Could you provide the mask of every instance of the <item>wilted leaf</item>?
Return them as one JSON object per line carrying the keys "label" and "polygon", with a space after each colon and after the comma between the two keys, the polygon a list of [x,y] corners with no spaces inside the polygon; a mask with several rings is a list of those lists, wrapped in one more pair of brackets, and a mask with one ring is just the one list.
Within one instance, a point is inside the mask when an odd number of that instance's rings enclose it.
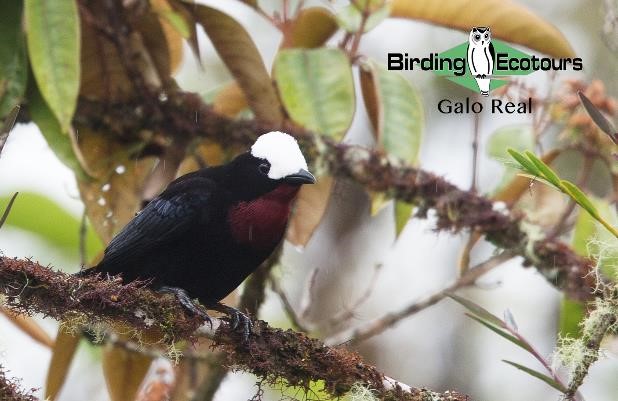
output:
{"label": "wilted leaf", "polygon": [[290,117],[297,123],[308,129],[333,137],[340,140],[343,136],[352,122],[355,106],[354,88],[351,68],[348,59],[339,49],[320,48],[311,50],[291,49],[285,49],[280,51],[274,63],[274,74],[282,101]]}
{"label": "wilted leaf", "polygon": [[75,154],[71,140],[67,133],[70,126],[64,131],[57,119],[44,101],[35,85],[30,85],[28,92],[28,102],[30,115],[33,121],[38,127],[50,148],[54,151],[55,155],[77,175],[84,178],[89,175],[84,169]]}
{"label": "wilted leaf", "polygon": [[196,4],[192,4],[186,8],[194,15],[196,20],[200,23],[223,61],[245,93],[249,104],[255,115],[260,120],[273,123],[280,123],[283,119],[280,101],[278,97],[260,54],[251,37],[239,23],[227,14],[213,8]]}
{"label": "wilted leaf", "polygon": [[[6,225],[21,229],[37,235],[55,248],[64,252],[71,257],[78,258],[80,221],[53,201],[41,195],[27,192],[21,192],[18,199],[7,218]],[[91,257],[101,250],[101,244],[91,227],[88,227],[86,238],[86,252]],[[8,197],[0,197],[0,205],[6,204],[9,199]]]}
{"label": "wilted leaf", "polygon": [[0,312],[3,314],[14,324],[21,330],[28,335],[34,340],[43,345],[50,348],[54,346],[54,342],[48,334],[36,322],[32,317],[26,315],[18,314],[4,308],[0,307]]}
{"label": "wilted leaf", "polygon": [[514,2],[499,0],[479,0],[472,2],[468,0],[394,0],[392,3],[391,16],[419,20],[468,32],[475,26],[490,26],[493,38],[507,40],[555,57],[574,57],[574,51],[562,33],[550,23],[533,13],[523,6]]}
{"label": "wilted leaf", "polygon": [[290,30],[285,32],[281,48],[315,48],[323,45],[338,29],[337,23],[332,13],[326,9],[321,7],[312,7],[301,10],[293,22]]}
{"label": "wilted leaf", "polygon": [[66,380],[69,369],[80,340],[80,336],[76,335],[70,334],[61,328],[58,332],[52,352],[50,363],[47,372],[45,391],[45,399],[56,400],[63,385]]}
{"label": "wilted leaf", "polygon": [[103,354],[103,370],[109,393],[112,401],[129,401],[134,400],[141,384],[152,362],[152,358],[144,355],[129,351],[115,346],[105,347]]}
{"label": "wilted leaf", "polygon": [[24,0],[24,15],[27,37],[28,51],[30,58],[32,69],[42,96],[57,119],[64,132],[68,131],[76,107],[80,78],[80,25],[77,5],[75,0],[51,1]]}
{"label": "wilted leaf", "polygon": [[568,390],[564,386],[557,382],[552,378],[544,374],[514,362],[506,360],[502,360],[504,362],[517,368],[517,369],[521,370],[538,379],[543,381],[552,387],[563,393],[564,393]]}
{"label": "wilted leaf", "polygon": [[4,118],[15,106],[21,103],[26,89],[27,78],[28,74],[28,63],[26,55],[26,44],[24,35],[21,24],[23,3],[19,1],[11,1],[3,3],[0,15],[0,38],[2,38],[2,46],[0,46],[0,118]]}
{"label": "wilted leaf", "polygon": [[331,194],[334,183],[333,177],[319,177],[316,184],[303,186],[300,191],[295,203],[295,209],[290,222],[287,232],[287,240],[297,246],[304,247],[308,242],[324,216]]}

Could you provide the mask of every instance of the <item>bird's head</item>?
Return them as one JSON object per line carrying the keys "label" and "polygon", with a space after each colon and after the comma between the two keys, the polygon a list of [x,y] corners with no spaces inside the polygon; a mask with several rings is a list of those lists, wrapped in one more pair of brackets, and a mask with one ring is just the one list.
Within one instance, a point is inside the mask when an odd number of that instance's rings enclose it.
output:
{"label": "bird's head", "polygon": [[284,132],[274,131],[262,135],[258,138],[249,151],[238,156],[233,162],[234,181],[238,184],[236,187],[241,199],[252,199],[271,192],[280,187],[281,194],[295,195],[301,185],[315,183],[315,178],[308,170],[307,163],[295,139]]}

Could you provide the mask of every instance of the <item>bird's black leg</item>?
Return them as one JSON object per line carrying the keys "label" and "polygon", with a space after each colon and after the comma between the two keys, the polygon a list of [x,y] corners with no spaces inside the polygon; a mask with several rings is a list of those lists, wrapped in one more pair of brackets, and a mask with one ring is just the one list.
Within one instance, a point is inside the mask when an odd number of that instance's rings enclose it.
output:
{"label": "bird's black leg", "polygon": [[232,330],[236,330],[240,326],[243,334],[243,341],[247,342],[249,336],[253,330],[253,326],[251,320],[248,316],[237,309],[220,303],[208,304],[209,309],[221,312],[229,316],[231,326]]}
{"label": "bird's black leg", "polygon": [[176,296],[181,305],[191,313],[203,319],[209,323],[212,328],[212,321],[209,315],[192,300],[187,292],[183,289],[177,287],[173,287],[163,286],[158,289],[159,292],[170,293]]}

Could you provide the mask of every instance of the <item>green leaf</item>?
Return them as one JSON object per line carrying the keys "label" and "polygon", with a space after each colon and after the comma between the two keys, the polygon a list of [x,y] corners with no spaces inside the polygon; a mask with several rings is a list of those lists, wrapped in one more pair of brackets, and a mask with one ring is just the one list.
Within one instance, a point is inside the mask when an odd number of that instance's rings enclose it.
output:
{"label": "green leaf", "polygon": [[411,217],[413,209],[413,205],[406,202],[400,201],[395,201],[395,217],[396,233],[396,237],[400,237],[399,236],[407,224]]}
{"label": "green leaf", "polygon": [[320,48],[311,50],[299,49],[285,49],[280,51],[274,63],[274,74],[282,101],[290,117],[297,123],[307,128],[340,140],[351,124],[355,108],[355,95],[351,68],[348,59],[344,53],[337,49]]}
{"label": "green leaf", "polygon": [[[15,227],[30,232],[39,236],[55,248],[62,250],[70,257],[78,258],[80,221],[53,201],[39,194],[27,192],[20,192],[19,196],[15,202],[6,221],[6,227]],[[102,245],[98,237],[89,226],[86,236],[86,249],[89,260],[102,249]],[[4,195],[0,200],[0,204],[7,204],[9,197]]]}
{"label": "green leaf", "polygon": [[552,378],[544,374],[514,362],[506,360],[501,360],[504,362],[518,369],[523,371],[536,378],[543,381],[547,384],[559,391],[564,393],[568,390],[564,386],[557,382]]}
{"label": "green leaf", "polygon": [[82,177],[87,177],[86,173],[79,162],[75,154],[69,137],[62,129],[58,121],[41,96],[35,85],[30,85],[28,92],[28,102],[30,115],[33,121],[38,127],[50,147],[61,161],[77,174]]}
{"label": "green leaf", "polygon": [[0,46],[0,118],[2,118],[10,112],[14,106],[20,104],[26,89],[27,80],[28,64],[26,54],[26,44],[24,34],[22,30],[21,21],[22,11],[23,5],[21,1],[9,1],[2,4],[2,12],[0,12],[0,38],[2,38],[2,46]]}
{"label": "green leaf", "polygon": [[523,349],[529,352],[533,352],[529,345],[503,329],[487,322],[479,317],[466,313],[466,317],[467,316],[488,328],[504,338],[518,346]]}
{"label": "green leaf", "polygon": [[[337,22],[339,26],[348,32],[353,33],[357,32],[361,29],[362,19],[362,8],[360,9],[353,4],[351,4],[342,8],[337,14]],[[389,16],[390,12],[390,2],[384,1],[379,7],[371,10],[363,28],[363,32],[365,33],[371,30]]]}
{"label": "green leaf", "polygon": [[283,119],[281,104],[261,56],[252,38],[239,22],[228,15],[216,9],[198,4],[185,4],[186,8],[203,28],[221,58],[242,89],[247,99],[249,105],[258,119],[270,123],[280,123]]}
{"label": "green leaf", "polygon": [[560,307],[559,328],[559,332],[561,337],[579,338],[582,334],[580,324],[585,316],[585,306],[583,302],[569,299],[563,296]]}
{"label": "green leaf", "polygon": [[521,152],[527,150],[533,150],[535,146],[533,132],[530,125],[527,124],[523,125],[512,125],[499,128],[492,134],[488,140],[486,148],[486,152],[489,157],[505,165],[505,171],[501,180],[496,189],[498,191],[504,189],[513,179],[516,175],[516,171],[513,167],[509,165],[510,160],[507,159],[509,155],[506,149],[511,148]]}
{"label": "green leaf", "polygon": [[27,37],[28,51],[35,78],[42,95],[60,124],[62,131],[68,132],[76,106],[80,81],[80,24],[76,0],[49,1],[31,0],[24,0],[25,10],[25,22]]}
{"label": "green leaf", "polygon": [[529,151],[525,151],[524,153],[528,158],[537,168],[541,173],[541,175],[551,183],[557,187],[560,187],[560,179],[556,173],[546,164],[541,160],[533,153]]}
{"label": "green leaf", "polygon": [[535,176],[541,176],[541,173],[537,166],[522,154],[513,149],[509,148],[507,151],[523,168],[527,172]]}
{"label": "green leaf", "polygon": [[489,322],[493,325],[503,328],[506,327],[503,321],[499,318],[488,311],[479,305],[471,301],[449,292],[448,297],[459,303],[479,318],[485,321]]}
{"label": "green leaf", "polygon": [[363,67],[361,74],[361,88],[369,116],[373,126],[375,139],[388,153],[396,156],[411,164],[417,164],[424,126],[424,113],[419,94],[406,78],[398,72],[390,71],[374,62],[368,61]]}
{"label": "green leaf", "polygon": [[576,185],[566,180],[561,180],[562,188],[566,189],[566,193],[576,202],[595,218],[598,220],[601,219],[597,210],[593,203],[588,199],[587,195],[582,192]]}

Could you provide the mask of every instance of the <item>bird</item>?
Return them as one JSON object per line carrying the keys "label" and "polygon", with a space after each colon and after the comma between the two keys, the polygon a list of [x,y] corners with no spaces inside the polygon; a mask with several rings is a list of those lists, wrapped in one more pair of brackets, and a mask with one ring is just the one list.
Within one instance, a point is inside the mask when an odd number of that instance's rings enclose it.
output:
{"label": "bird", "polygon": [[234,330],[241,322],[246,339],[251,330],[250,319],[241,312],[219,302],[236,288],[271,255],[283,238],[294,200],[302,185],[316,182],[295,139],[287,133],[273,131],[259,136],[250,149],[223,165],[203,168],[179,177],[170,183],[164,191],[150,201],[109,243],[100,262],[94,267],[82,270],[76,274],[82,278],[96,273],[112,276],[120,275],[123,281],[145,280],[148,286],[158,291],[172,293],[186,309],[210,322],[210,316],[195,304],[194,299],[208,309],[223,312],[229,316]]}
{"label": "bird", "polygon": [[475,79],[479,88],[481,96],[489,96],[490,83],[494,65],[495,52],[493,44],[491,42],[491,32],[489,27],[473,27],[469,35],[469,43],[467,49],[467,55],[468,65],[472,75]]}

